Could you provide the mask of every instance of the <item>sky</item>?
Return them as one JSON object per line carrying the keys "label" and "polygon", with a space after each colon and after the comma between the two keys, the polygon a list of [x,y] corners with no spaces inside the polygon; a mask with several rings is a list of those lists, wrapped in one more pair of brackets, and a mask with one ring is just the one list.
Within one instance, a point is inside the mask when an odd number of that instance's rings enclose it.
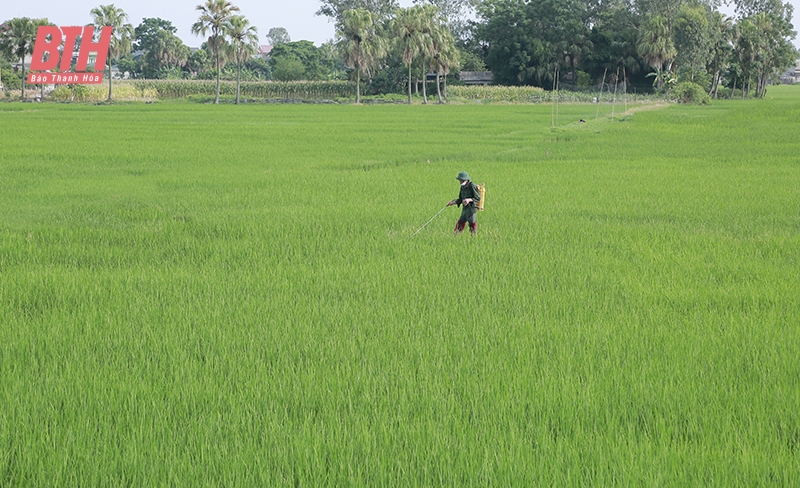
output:
{"label": "sky", "polygon": [[[112,2],[128,14],[130,23],[135,27],[146,17],[158,17],[171,21],[178,30],[177,35],[189,46],[198,47],[204,40],[191,34],[191,26],[198,17],[195,7],[205,0],[40,0],[29,3],[22,1],[4,0],[5,5],[0,8],[0,22],[16,17],[46,18],[51,22],[60,26],[75,25],[84,25],[91,22],[90,10],[99,5]],[[333,24],[325,17],[314,15],[319,8],[319,0],[293,0],[289,1],[267,0],[231,0],[258,30],[261,44],[268,44],[265,37],[271,27],[283,27],[287,29],[292,40],[309,40],[319,45],[334,37]],[[794,7],[794,15],[793,24],[796,30],[800,30],[800,0],[788,0]],[[732,7],[722,7],[721,11],[729,15],[733,14]],[[400,5],[404,7],[412,5],[412,0],[400,0]],[[796,39],[794,44],[800,47],[800,40]]]}
{"label": "sky", "polygon": [[[191,25],[199,18],[195,8],[206,0],[39,0],[29,3],[23,1],[3,0],[4,5],[0,9],[0,22],[16,17],[46,18],[54,24],[62,26],[87,24],[91,22],[90,11],[100,5],[111,3],[122,9],[128,14],[129,22],[135,27],[146,17],[160,18],[170,21],[177,29],[177,34],[189,47],[198,47],[205,40],[191,33]],[[327,17],[315,15],[320,5],[319,0],[230,0],[241,9],[241,13],[258,29],[260,44],[267,44],[266,35],[271,27],[283,27],[287,29],[292,40],[309,40],[319,45],[334,37],[334,27]],[[404,7],[412,5],[412,0],[401,0],[400,4]]]}

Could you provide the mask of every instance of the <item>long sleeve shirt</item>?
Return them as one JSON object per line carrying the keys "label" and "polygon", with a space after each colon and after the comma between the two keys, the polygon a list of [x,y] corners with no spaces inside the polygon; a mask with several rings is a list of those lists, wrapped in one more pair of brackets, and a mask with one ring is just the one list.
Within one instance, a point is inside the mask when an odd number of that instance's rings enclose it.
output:
{"label": "long sleeve shirt", "polygon": [[459,196],[455,201],[456,205],[462,205],[464,199],[471,198],[473,201],[463,207],[462,214],[467,213],[471,215],[477,212],[477,203],[480,199],[480,194],[476,184],[468,180],[467,184],[460,186]]}

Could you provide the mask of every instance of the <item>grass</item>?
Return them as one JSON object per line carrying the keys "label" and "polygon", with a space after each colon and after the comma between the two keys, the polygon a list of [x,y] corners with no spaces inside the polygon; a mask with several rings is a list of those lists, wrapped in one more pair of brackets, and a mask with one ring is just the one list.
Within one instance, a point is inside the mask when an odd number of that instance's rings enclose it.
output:
{"label": "grass", "polygon": [[[800,92],[794,87],[770,88],[768,100],[719,102],[707,107],[677,106],[635,113],[612,122],[592,105],[562,105],[559,129],[551,129],[551,106],[441,106],[215,106],[180,103],[99,106],[7,104],[0,107],[0,466],[0,486],[149,485],[220,486],[243,485],[450,485],[611,485],[796,486],[800,481],[800,259],[799,177],[796,137]],[[450,208],[413,239],[408,237],[457,194],[456,173],[462,169],[488,185],[486,211],[479,214],[479,237],[450,235],[458,210]]]}

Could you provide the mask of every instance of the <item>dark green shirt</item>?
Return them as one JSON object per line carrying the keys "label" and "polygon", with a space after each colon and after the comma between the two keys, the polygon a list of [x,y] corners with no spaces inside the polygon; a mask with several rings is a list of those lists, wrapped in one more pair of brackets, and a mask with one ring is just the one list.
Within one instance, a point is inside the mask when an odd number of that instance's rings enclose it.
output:
{"label": "dark green shirt", "polygon": [[455,201],[456,204],[460,206],[463,200],[470,198],[474,201],[465,206],[462,211],[462,215],[473,215],[478,211],[477,207],[477,203],[480,199],[480,194],[477,185],[470,181],[467,184],[460,187],[459,197]]}

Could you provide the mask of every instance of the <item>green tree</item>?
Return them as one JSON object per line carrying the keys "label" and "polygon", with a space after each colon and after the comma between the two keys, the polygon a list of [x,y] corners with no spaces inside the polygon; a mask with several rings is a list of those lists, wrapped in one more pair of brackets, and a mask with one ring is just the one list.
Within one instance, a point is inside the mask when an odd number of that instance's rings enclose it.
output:
{"label": "green tree", "polygon": [[787,4],[789,8],[783,12],[775,13],[762,12],[740,21],[738,40],[736,49],[743,80],[743,93],[751,91],[751,82],[756,81],[755,97],[763,97],[766,91],[766,86],[770,78],[792,64],[797,57],[797,50],[792,46],[790,41],[795,35],[790,22],[792,10],[791,6]]}
{"label": "green tree", "polygon": [[273,77],[278,80],[296,80],[301,79],[318,80],[323,78],[323,65],[320,51],[311,41],[302,40],[275,45],[270,53],[270,64],[273,71]]}
{"label": "green tree", "polygon": [[280,58],[271,58],[270,63],[273,79],[279,81],[294,81],[307,79],[305,67],[303,63],[299,59],[292,57],[282,57]]}
{"label": "green tree", "polygon": [[468,16],[474,11],[473,6],[479,2],[472,0],[414,0],[414,4],[419,5],[429,4],[435,6],[439,14],[448,27],[452,35],[468,35]]}
{"label": "green tree", "polygon": [[477,8],[478,14],[484,21],[477,34],[488,45],[486,63],[493,73],[496,81],[509,84],[555,84],[557,72],[566,67],[575,74],[585,55],[591,51],[588,4],[579,0],[543,0],[535,2],[527,2],[523,0],[487,0]]}
{"label": "green tree", "polygon": [[283,44],[284,43],[291,42],[291,38],[286,28],[280,27],[272,27],[268,32],[266,37],[269,42],[273,45]]}
{"label": "green tree", "polygon": [[265,80],[271,80],[271,69],[268,62],[261,56],[250,56],[245,63],[245,67],[256,79]]}
{"label": "green tree", "polygon": [[[186,63],[190,54],[190,49],[174,34],[178,31],[171,22],[158,18],[145,18],[135,29],[134,49],[144,51],[144,55],[139,64],[141,73],[147,78],[162,78],[174,76]],[[126,61],[126,65],[135,69],[139,67],[135,62],[131,67],[131,61]]]}
{"label": "green tree", "polygon": [[411,8],[417,9],[416,16],[417,14],[420,29],[418,38],[419,44],[419,63],[420,75],[418,80],[422,79],[422,95],[424,104],[428,104],[427,95],[427,75],[431,64],[434,57],[437,52],[436,42],[437,30],[440,24],[438,17],[438,11],[437,6],[430,4],[416,6]]}
{"label": "green tree", "polygon": [[121,56],[117,63],[120,73],[124,73],[127,72],[131,77],[135,78],[141,75],[144,67],[143,58],[140,56],[137,60],[132,53],[128,53],[128,54]]}
{"label": "green tree", "polygon": [[594,12],[592,19],[593,24],[590,36],[592,48],[583,58],[584,71],[591,74],[595,80],[602,80],[608,72],[615,73],[621,68],[627,84],[628,78],[641,72],[642,64],[636,46],[639,33],[639,18],[635,13],[630,11],[625,3],[616,1],[605,5]]}
{"label": "green tree", "polygon": [[195,49],[188,57],[185,67],[192,76],[206,71],[212,66],[212,62],[209,57],[206,49]]}
{"label": "green tree", "polygon": [[121,9],[112,4],[100,6],[91,10],[91,14],[93,18],[93,23],[99,35],[102,28],[107,26],[113,28],[107,56],[108,76],[109,85],[108,100],[112,100],[112,81],[111,70],[112,62],[119,59],[122,55],[130,52],[134,31],[133,25],[127,23],[128,15]]}
{"label": "green tree", "polygon": [[[347,68],[344,63],[336,42],[332,40],[328,40],[319,46],[318,51],[320,62],[322,69],[322,78],[328,80],[347,79]],[[381,38],[386,46],[385,39]]]}
{"label": "green tree", "polygon": [[[21,73],[14,70],[14,69],[10,62],[0,53],[0,87],[4,91],[21,89],[22,83]],[[0,25],[0,36],[2,36],[3,25]]]}
{"label": "green tree", "polygon": [[204,36],[209,32],[208,44],[209,48],[213,51],[216,71],[216,87],[215,104],[219,103],[220,80],[221,66],[221,55],[227,40],[226,37],[231,27],[231,17],[240,9],[227,0],[207,0],[205,4],[196,6],[196,10],[200,12],[200,16],[197,22],[194,23],[191,29],[192,33],[197,35]]}
{"label": "green tree", "polygon": [[709,91],[709,96],[716,98],[718,93],[718,89],[721,82],[723,68],[728,65],[732,59],[732,45],[734,41],[734,27],[733,20],[719,12],[714,11],[709,18],[709,23],[711,46],[711,54],[709,63],[707,68],[711,78],[711,85]]}
{"label": "green tree", "polygon": [[145,56],[145,75],[149,78],[163,78],[165,73],[177,71],[184,66],[188,60],[190,49],[183,43],[181,39],[168,30],[162,30],[157,33],[148,51]]}
{"label": "green tree", "polygon": [[343,20],[343,12],[356,9],[366,9],[372,14],[374,22],[379,23],[390,19],[395,10],[399,7],[397,0],[320,0],[321,6],[316,15],[326,16],[333,20],[337,28],[337,30],[341,28]]}
{"label": "green tree", "polygon": [[665,79],[664,72],[671,72],[672,64],[677,54],[669,25],[668,24],[666,18],[657,15],[650,18],[641,25],[640,32],[640,36],[637,45],[637,49],[640,54],[648,65],[655,70],[655,84],[658,89],[662,88]]}
{"label": "green tree", "polygon": [[791,22],[791,10],[793,7],[788,3],[784,4],[781,0],[734,0],[730,3],[734,4],[736,12],[741,19],[749,18],[761,13],[767,13],[784,17],[786,13],[786,8],[790,9],[788,19]]}
{"label": "green tree", "polygon": [[21,65],[22,77],[21,89],[23,99],[25,96],[25,84],[26,86],[24,57],[32,54],[38,25],[47,25],[47,19],[32,19],[25,17],[20,18],[14,18],[4,23],[0,28],[0,51],[7,58],[11,60],[19,60]]}
{"label": "green tree", "polygon": [[678,15],[680,9],[684,4],[705,5],[720,4],[715,0],[632,0],[632,5],[633,9],[637,14],[646,19],[657,16],[663,19],[671,30],[674,21]]}
{"label": "green tree", "polygon": [[368,76],[371,70],[375,68],[385,53],[385,46],[382,38],[378,35],[372,13],[365,9],[360,8],[343,12],[341,29],[337,33],[339,38],[338,47],[344,55],[344,61],[347,66],[353,68],[356,84],[356,103],[360,103],[360,87],[362,75]]}
{"label": "green tree", "polygon": [[[429,64],[430,70],[436,73],[436,84],[438,103],[443,104],[440,80],[444,77],[446,84],[446,76],[451,69],[459,66],[459,52],[455,45],[455,41],[451,32],[449,26],[443,17],[436,17],[431,35],[430,63]],[[446,86],[445,88],[445,98],[446,96]]]}
{"label": "green tree", "polygon": [[391,24],[391,28],[398,47],[401,51],[403,64],[407,67],[408,73],[407,85],[408,89],[408,104],[412,103],[412,67],[415,59],[423,54],[426,50],[427,34],[426,35],[425,14],[424,7],[416,6],[397,10]]}
{"label": "green tree", "polygon": [[134,29],[135,39],[133,43],[133,49],[146,52],[152,49],[157,37],[161,31],[167,31],[176,35],[177,29],[170,21],[164,20],[160,18],[144,18],[140,24]]}
{"label": "green tree", "polygon": [[705,77],[707,64],[711,61],[712,51],[712,32],[709,21],[711,16],[711,10],[707,7],[682,5],[674,22],[674,31],[675,47],[677,54],[675,60],[681,77],[695,83],[705,86],[705,80],[701,79]]}
{"label": "green tree", "polygon": [[230,42],[231,53],[237,67],[236,90],[236,104],[239,104],[240,96],[241,69],[243,65],[251,55],[255,54],[258,50],[258,34],[255,26],[251,26],[248,20],[243,16],[232,16],[228,35]]}
{"label": "green tree", "polygon": [[457,46],[460,69],[467,71],[486,71],[486,65],[482,57],[480,56],[473,50]]}

